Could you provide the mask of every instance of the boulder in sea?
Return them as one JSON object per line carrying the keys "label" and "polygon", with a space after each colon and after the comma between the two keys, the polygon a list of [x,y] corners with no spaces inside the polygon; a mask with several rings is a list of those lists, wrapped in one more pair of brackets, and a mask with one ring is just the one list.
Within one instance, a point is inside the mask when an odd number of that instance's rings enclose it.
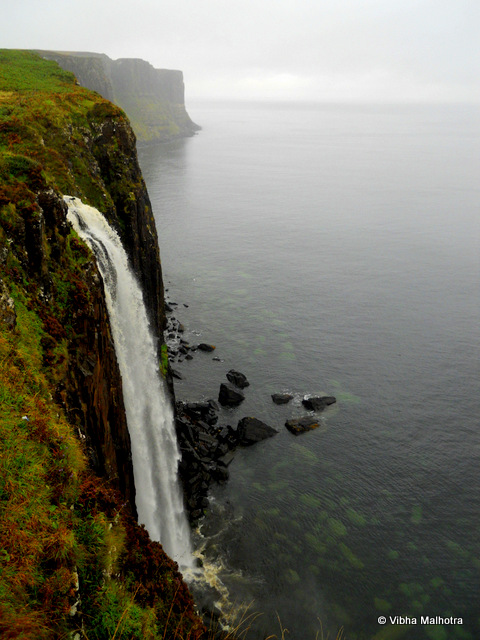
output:
{"label": "boulder in sea", "polygon": [[244,374],[232,369],[226,374],[227,379],[233,384],[237,387],[242,389],[246,387],[250,384]]}
{"label": "boulder in sea", "polygon": [[278,405],[287,404],[293,397],[292,395],[288,394],[272,394],[272,399],[274,403]]}
{"label": "boulder in sea", "polygon": [[292,434],[297,435],[307,432],[319,427],[319,421],[311,416],[304,416],[304,417],[292,419],[286,421],[285,426]]}
{"label": "boulder in sea", "polygon": [[198,346],[198,350],[200,350],[206,352],[211,352],[215,350],[215,346],[213,345],[208,344],[204,343],[200,343]]}
{"label": "boulder in sea", "polygon": [[185,413],[196,421],[201,420],[210,425],[214,425],[218,420],[217,411],[218,413],[219,408],[216,402],[212,399],[201,402],[191,402],[184,404],[182,409]]}
{"label": "boulder in sea", "polygon": [[249,445],[254,444],[277,434],[277,430],[263,422],[253,417],[244,417],[239,422],[237,428],[237,432],[239,440],[239,444],[248,446]]}
{"label": "boulder in sea", "polygon": [[240,391],[234,388],[232,384],[226,383],[221,383],[218,400],[222,406],[236,406],[242,402],[245,398],[244,394]]}
{"label": "boulder in sea", "polygon": [[332,396],[321,396],[317,397],[311,397],[302,399],[302,403],[308,410],[317,411],[322,411],[328,406],[336,402],[336,398]]}

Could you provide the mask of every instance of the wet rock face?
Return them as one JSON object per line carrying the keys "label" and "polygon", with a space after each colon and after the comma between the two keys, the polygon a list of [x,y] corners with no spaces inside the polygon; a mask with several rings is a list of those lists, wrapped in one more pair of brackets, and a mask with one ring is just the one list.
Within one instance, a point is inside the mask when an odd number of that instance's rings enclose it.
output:
{"label": "wet rock face", "polygon": [[240,445],[248,445],[256,443],[273,436],[279,432],[265,423],[253,417],[245,417],[238,423],[237,430]]}
{"label": "wet rock face", "polygon": [[[70,421],[77,426],[85,441],[91,465],[99,474],[110,479],[115,487],[120,490],[135,511],[135,494],[130,449],[130,442],[123,401],[122,383],[115,352],[104,295],[103,282],[93,259],[83,265],[81,274],[76,274],[71,319],[73,331],[69,332],[67,376],[58,384],[55,399],[65,410]],[[50,260],[62,260],[62,253],[65,249],[65,238],[70,230],[66,217],[66,208],[62,198],[51,190],[39,194],[38,198],[45,223],[43,248],[47,242],[50,250]],[[54,337],[68,334],[50,317],[44,324],[53,336],[45,336],[44,345],[48,348],[48,341],[55,343]],[[46,254],[39,258],[37,280],[42,281],[42,263],[47,260]],[[45,301],[45,309],[49,306],[48,294]],[[88,252],[83,248],[86,257]]]}
{"label": "wet rock face", "polygon": [[116,209],[105,212],[108,220],[119,232],[133,268],[141,284],[147,309],[156,335],[161,336],[166,324],[164,302],[164,292],[157,233],[151,204],[138,162],[135,137],[128,122],[115,119],[108,119],[97,127],[98,134],[93,141],[92,149],[103,181],[113,200]]}
{"label": "wet rock face", "polygon": [[118,366],[101,282],[97,281],[97,288],[88,313],[79,318],[79,328],[84,330],[69,347],[70,363],[64,394],[65,405],[70,418],[78,424],[86,439],[91,464],[97,473],[110,479],[126,498],[135,512],[135,494],[129,435],[124,408],[121,376]]}
{"label": "wet rock face", "polygon": [[218,400],[222,406],[236,406],[240,404],[245,398],[244,394],[229,383],[221,383],[220,388]]}
{"label": "wet rock face", "polygon": [[[75,347],[70,376],[71,392],[67,394],[68,402],[83,425],[94,457],[94,465],[97,470],[112,479],[134,508],[134,487],[130,443],[123,402],[122,385],[105,305],[102,280],[97,272],[92,278],[90,290],[94,296],[91,315],[84,318],[82,334],[85,338],[82,344]],[[114,207],[105,212],[107,219],[118,230],[132,266],[142,287],[144,299],[154,335],[158,337],[162,336],[166,324],[164,302],[164,291],[156,227],[151,205],[138,162],[135,136],[128,121],[118,118],[102,117],[99,123],[92,123],[93,136],[90,144],[95,168],[113,201]],[[162,339],[157,344],[159,360]],[[92,120],[96,119],[96,113],[92,111]]]}
{"label": "wet rock face", "polygon": [[232,370],[228,371],[226,375],[227,378],[232,384],[241,389],[246,388],[250,384],[245,375],[242,373],[232,369]]}
{"label": "wet rock face", "polygon": [[285,425],[288,430],[294,435],[299,435],[306,432],[310,431],[319,427],[320,423],[318,419],[307,416],[303,416],[305,417],[291,419],[286,421]]}
{"label": "wet rock face", "polygon": [[[123,112],[112,104],[85,90],[74,91],[71,78],[72,92],[50,106],[45,105],[45,122],[36,128],[32,119],[36,112],[29,113],[25,98],[25,113],[19,109],[22,117],[15,118],[14,136],[9,133],[12,124],[5,120],[0,137],[9,150],[8,180],[2,180],[0,191],[1,226],[0,251],[1,275],[7,289],[0,292],[0,320],[14,328],[25,308],[34,317],[39,339],[38,351],[55,398],[84,439],[92,465],[97,471],[110,479],[134,506],[133,477],[121,382],[104,298],[103,283],[92,256],[86,246],[75,237],[66,218],[66,206],[59,190],[98,207],[119,233],[142,287],[154,334],[161,337],[165,322],[162,279],[156,230],[150,203],[137,159],[135,136]],[[18,292],[13,307],[11,303],[13,286]]]}
{"label": "wet rock face", "polygon": [[336,398],[332,396],[321,396],[317,397],[311,397],[302,399],[302,403],[308,410],[315,411],[323,411],[327,407],[335,403],[336,402]]}
{"label": "wet rock face", "polygon": [[275,404],[279,405],[288,404],[293,398],[294,397],[290,394],[272,394],[272,400]]}

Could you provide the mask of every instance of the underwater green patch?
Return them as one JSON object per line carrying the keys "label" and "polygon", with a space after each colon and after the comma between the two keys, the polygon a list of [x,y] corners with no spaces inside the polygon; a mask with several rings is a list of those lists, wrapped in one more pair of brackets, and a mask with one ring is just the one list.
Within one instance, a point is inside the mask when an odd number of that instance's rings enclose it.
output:
{"label": "underwater green patch", "polygon": [[300,582],[300,578],[298,574],[295,570],[291,569],[287,569],[287,570],[284,575],[287,582],[291,584],[297,584]]}
{"label": "underwater green patch", "polygon": [[320,555],[324,555],[327,551],[328,547],[325,541],[310,533],[305,533],[304,537],[307,543],[313,551]]}
{"label": "underwater green patch", "polygon": [[374,604],[376,609],[382,613],[389,613],[392,609],[392,604],[386,600],[379,598],[375,597],[374,600]]}
{"label": "underwater green patch", "polygon": [[319,509],[322,505],[322,501],[318,498],[310,494],[302,494],[300,497],[300,501],[306,506],[311,509]]}
{"label": "underwater green patch", "polygon": [[411,522],[414,524],[420,524],[422,520],[422,509],[421,505],[415,505],[412,507]]}
{"label": "underwater green patch", "polygon": [[282,352],[278,355],[278,359],[284,361],[294,361],[296,358],[295,354],[291,352]]}
{"label": "underwater green patch", "polygon": [[449,551],[450,551],[456,555],[463,558],[468,558],[469,554],[466,550],[462,548],[459,544],[451,540],[447,540],[445,544]]}
{"label": "underwater green patch", "polygon": [[448,640],[448,634],[446,629],[441,625],[424,625],[424,629],[427,636],[430,640]]}
{"label": "underwater green patch", "polygon": [[412,628],[412,625],[388,625],[383,629],[373,636],[372,640],[401,640],[408,637]]}
{"label": "underwater green patch", "polygon": [[363,515],[356,511],[352,508],[348,508],[345,513],[348,519],[354,524],[360,526],[364,526],[367,524],[367,520]]}
{"label": "underwater green patch", "polygon": [[290,449],[294,456],[297,461],[303,464],[307,464],[311,465],[317,463],[318,459],[315,453],[310,449],[296,442],[291,442]]}
{"label": "underwater green patch", "polygon": [[334,535],[338,537],[342,537],[346,535],[347,529],[343,523],[339,520],[335,518],[328,518],[327,523],[330,529]]}
{"label": "underwater green patch", "polygon": [[348,404],[358,404],[362,401],[360,397],[344,389],[339,381],[335,380],[329,380],[329,384],[332,389],[333,393],[337,399],[337,403]]}
{"label": "underwater green patch", "polygon": [[440,577],[435,577],[430,580],[430,583],[433,588],[437,589],[444,585],[445,584],[444,580]]}
{"label": "underwater green patch", "polygon": [[364,564],[344,543],[340,543],[339,548],[342,554],[352,567],[359,570],[364,568]]}
{"label": "underwater green patch", "polygon": [[273,482],[268,485],[268,487],[269,491],[274,492],[276,493],[285,491],[289,488],[289,484],[287,481],[281,480],[279,481]]}
{"label": "underwater green patch", "polygon": [[415,583],[401,583],[399,586],[399,591],[403,594],[408,598],[412,600],[418,596],[423,593],[424,590],[421,584]]}

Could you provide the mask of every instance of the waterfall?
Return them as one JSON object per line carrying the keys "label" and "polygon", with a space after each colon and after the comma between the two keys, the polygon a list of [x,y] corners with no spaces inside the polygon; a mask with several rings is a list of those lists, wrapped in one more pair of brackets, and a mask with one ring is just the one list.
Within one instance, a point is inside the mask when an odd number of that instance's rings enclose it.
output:
{"label": "waterfall", "polygon": [[184,569],[193,565],[189,527],[183,506],[183,498],[178,479],[177,469],[180,456],[175,431],[173,410],[159,368],[154,340],[150,329],[141,289],[128,263],[128,259],[117,232],[112,229],[99,211],[82,203],[78,198],[64,196],[68,209],[67,218],[81,238],[87,243],[94,253],[104,284],[106,299],[118,363],[121,372],[124,401],[131,446],[136,495],[135,499],[140,524],[145,524],[151,538],[161,542],[167,552]]}

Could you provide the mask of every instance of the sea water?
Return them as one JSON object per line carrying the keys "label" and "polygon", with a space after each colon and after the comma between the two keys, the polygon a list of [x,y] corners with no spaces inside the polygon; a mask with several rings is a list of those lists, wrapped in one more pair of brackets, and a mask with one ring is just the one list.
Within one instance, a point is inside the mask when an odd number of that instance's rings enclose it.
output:
{"label": "sea water", "polygon": [[[480,118],[477,107],[453,105],[357,105],[201,103],[190,105],[190,116],[204,128],[196,137],[141,149],[140,161],[155,211],[165,282],[190,341],[216,344],[216,350],[173,365],[184,377],[175,384],[179,400],[215,398],[229,368],[241,370],[251,382],[240,407],[222,411],[221,421],[235,426],[241,417],[252,414],[280,430],[276,437],[236,452],[228,483],[212,491],[211,507],[202,525],[210,560],[222,567],[221,577],[233,601],[251,603],[250,612],[259,613],[247,637],[258,639],[269,633],[279,633],[278,616],[292,639],[309,640],[321,628],[332,635],[343,625],[349,638],[372,638],[384,628],[379,618],[396,627],[397,638],[475,638],[479,636],[478,599],[480,594],[479,483],[479,266],[480,210],[479,164]],[[320,429],[295,437],[283,427],[286,419],[304,414],[301,398],[322,393],[336,396],[338,402],[322,414]],[[270,394],[287,391],[295,397],[288,405],[274,406]],[[462,618],[462,624],[421,624],[422,619]],[[415,617],[419,624],[396,624]]]}

